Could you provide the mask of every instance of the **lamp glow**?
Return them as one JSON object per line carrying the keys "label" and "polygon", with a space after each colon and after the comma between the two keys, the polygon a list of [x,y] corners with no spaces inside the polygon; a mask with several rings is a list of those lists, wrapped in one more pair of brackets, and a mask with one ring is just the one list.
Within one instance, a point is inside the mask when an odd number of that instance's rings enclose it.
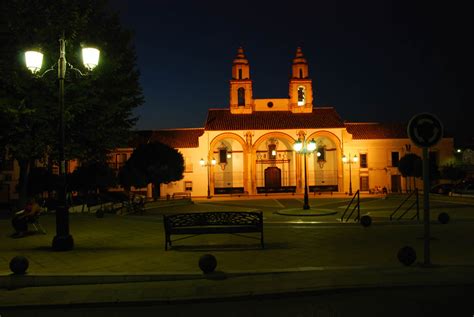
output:
{"label": "lamp glow", "polygon": [[38,72],[41,69],[43,57],[43,54],[37,51],[26,51],[25,53],[25,57],[26,67],[34,74]]}
{"label": "lamp glow", "polygon": [[229,153],[227,155],[228,160],[229,159],[233,156]]}
{"label": "lamp glow", "polygon": [[302,141],[298,139],[293,146],[293,147],[296,152],[300,152],[301,151],[303,146]]}
{"label": "lamp glow", "polygon": [[204,166],[205,164],[204,158],[203,160],[201,157],[200,161],[199,161],[201,166]]}
{"label": "lamp glow", "polygon": [[320,157],[322,155],[321,152],[318,151],[317,153],[317,157]]}
{"label": "lamp glow", "polygon": [[317,146],[315,140],[313,139],[307,144],[307,148],[308,152],[312,152],[315,151]]}
{"label": "lamp glow", "polygon": [[357,155],[354,155],[353,160],[353,162],[358,162],[358,158]]}
{"label": "lamp glow", "polygon": [[89,70],[93,70],[98,64],[99,62],[100,52],[98,49],[89,47],[84,47],[82,50],[83,63],[85,67]]}
{"label": "lamp glow", "polygon": [[213,165],[216,165],[216,159],[213,158],[211,161],[212,166]]}
{"label": "lamp glow", "polygon": [[348,160],[348,158],[344,155],[343,154],[342,160],[345,164]]}

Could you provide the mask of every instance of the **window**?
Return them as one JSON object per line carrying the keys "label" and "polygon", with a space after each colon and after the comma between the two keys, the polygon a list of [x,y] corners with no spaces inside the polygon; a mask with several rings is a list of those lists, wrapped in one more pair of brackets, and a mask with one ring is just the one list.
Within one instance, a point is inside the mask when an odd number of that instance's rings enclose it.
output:
{"label": "window", "polygon": [[238,106],[245,106],[245,89],[243,87],[239,87],[241,88],[238,88]]}
{"label": "window", "polygon": [[299,70],[299,78],[303,78],[303,72],[301,68]]}
{"label": "window", "polygon": [[227,149],[223,148],[225,149],[219,149],[219,163],[222,164],[227,164]]}
{"label": "window", "polygon": [[360,168],[366,168],[368,167],[367,160],[367,154],[360,154]]}
{"label": "window", "polygon": [[238,79],[242,79],[242,69],[239,69],[238,72]]}
{"label": "window", "polygon": [[185,191],[192,191],[192,181],[185,181]]}
{"label": "window", "polygon": [[390,166],[394,167],[398,167],[399,165],[399,152],[391,152],[391,161],[392,165]]}
{"label": "window", "polygon": [[298,106],[301,106],[305,104],[305,87],[301,86],[299,87],[298,88]]}
{"label": "window", "polygon": [[185,168],[184,172],[187,173],[192,173],[193,171],[193,165],[192,160],[188,157],[184,157]]}
{"label": "window", "polygon": [[270,144],[268,147],[268,153],[269,159],[276,159],[277,155],[276,146],[276,144]]}

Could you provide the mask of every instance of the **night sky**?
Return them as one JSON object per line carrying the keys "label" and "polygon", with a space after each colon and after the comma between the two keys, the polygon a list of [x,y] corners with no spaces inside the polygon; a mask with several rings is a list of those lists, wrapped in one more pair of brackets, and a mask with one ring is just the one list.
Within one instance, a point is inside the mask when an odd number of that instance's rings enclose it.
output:
{"label": "night sky", "polygon": [[314,106],[334,106],[344,120],[359,121],[406,122],[416,113],[428,111],[440,116],[448,133],[460,139],[474,136],[472,125],[473,101],[472,93],[473,55],[473,1],[426,2],[408,1],[251,1],[181,1],[111,0],[111,8],[119,11],[124,27],[133,31],[146,103],[136,113],[140,117],[137,129],[203,127],[208,109],[228,107],[231,66],[239,44],[243,46],[250,63],[254,98],[287,98],[290,67],[297,46],[301,45],[309,64],[315,97]]}

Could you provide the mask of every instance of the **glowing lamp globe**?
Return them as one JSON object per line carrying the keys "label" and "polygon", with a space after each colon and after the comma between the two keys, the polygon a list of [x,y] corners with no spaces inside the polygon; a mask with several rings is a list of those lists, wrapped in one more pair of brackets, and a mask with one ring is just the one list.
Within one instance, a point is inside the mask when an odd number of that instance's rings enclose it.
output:
{"label": "glowing lamp globe", "polygon": [[211,161],[212,166],[213,165],[216,165],[217,162],[216,159],[213,158]]}
{"label": "glowing lamp globe", "polygon": [[313,138],[307,145],[307,149],[310,153],[311,152],[315,151],[317,146],[315,141],[314,140]]}
{"label": "glowing lamp globe", "polygon": [[299,140],[297,141],[296,141],[294,145],[293,146],[293,147],[296,152],[300,152],[302,149],[303,145],[301,141]]}
{"label": "glowing lamp globe", "polygon": [[25,57],[26,67],[34,74],[38,72],[41,69],[43,57],[43,54],[37,51],[26,51],[25,53]]}
{"label": "glowing lamp globe", "polygon": [[346,156],[344,155],[343,154],[342,160],[345,164],[348,160]]}
{"label": "glowing lamp globe", "polygon": [[358,158],[357,155],[354,155],[353,160],[353,162],[358,162]]}
{"label": "glowing lamp globe", "polygon": [[200,165],[203,166],[205,165],[205,163],[204,159],[201,158],[200,161]]}
{"label": "glowing lamp globe", "polygon": [[93,70],[98,64],[99,62],[100,52],[98,49],[90,47],[86,47],[82,48],[82,53],[83,63],[85,67],[89,70]]}

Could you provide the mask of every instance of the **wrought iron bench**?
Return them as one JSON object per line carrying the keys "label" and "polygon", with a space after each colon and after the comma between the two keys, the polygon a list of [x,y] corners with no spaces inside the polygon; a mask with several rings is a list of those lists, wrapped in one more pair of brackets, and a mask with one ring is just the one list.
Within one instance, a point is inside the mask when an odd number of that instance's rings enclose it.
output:
{"label": "wrought iron bench", "polygon": [[[263,216],[262,212],[201,212],[199,213],[184,213],[164,216],[165,242],[165,250],[172,246],[171,235],[190,235],[226,233],[232,234],[241,233],[247,233],[260,232],[260,237],[261,247],[264,248],[263,227]],[[245,237],[258,239],[259,238],[246,236]],[[174,241],[183,239],[183,238]]]}

